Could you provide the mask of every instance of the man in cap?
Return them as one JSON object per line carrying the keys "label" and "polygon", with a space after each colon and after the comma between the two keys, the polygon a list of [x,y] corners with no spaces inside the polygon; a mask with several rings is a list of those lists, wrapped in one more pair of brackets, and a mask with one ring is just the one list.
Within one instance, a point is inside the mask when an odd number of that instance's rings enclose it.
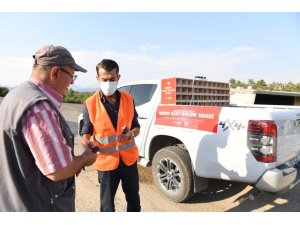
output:
{"label": "man in cap", "polygon": [[63,96],[69,85],[73,83],[77,76],[74,71],[88,72],[77,64],[71,54],[65,47],[49,45],[39,48],[34,56],[34,63],[30,80],[13,89],[2,101],[0,109],[0,211],[75,211],[75,174],[79,173],[82,167],[91,165],[96,159],[96,155],[88,148],[79,156],[74,156],[74,137],[67,123],[59,111],[63,100]]}

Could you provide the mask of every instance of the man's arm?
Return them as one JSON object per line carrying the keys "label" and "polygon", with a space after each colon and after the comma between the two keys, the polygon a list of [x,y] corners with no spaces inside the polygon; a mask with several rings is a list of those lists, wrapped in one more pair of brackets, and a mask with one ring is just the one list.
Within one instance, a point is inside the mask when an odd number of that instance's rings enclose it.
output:
{"label": "man's arm", "polygon": [[[89,134],[83,134],[80,139],[80,141],[83,147],[88,147],[88,143],[92,142],[90,141],[91,135]],[[89,147],[91,147],[90,145]]]}
{"label": "man's arm", "polygon": [[28,146],[35,160],[35,163],[42,173],[50,179],[56,181],[68,178],[75,175],[83,166],[92,164],[96,159],[96,154],[92,154],[91,150],[85,151],[81,156],[72,156],[72,150],[70,146],[68,146],[60,128],[58,116],[55,111],[51,110],[51,107],[47,101],[43,101],[36,104],[27,111],[22,121],[22,132],[24,139]]}
{"label": "man's arm", "polygon": [[58,181],[63,180],[70,177],[75,175],[77,173],[85,166],[89,166],[93,164],[95,162],[96,158],[96,154],[92,153],[93,152],[89,149],[86,149],[82,154],[78,156],[74,156],[73,160],[65,167],[51,174],[47,175],[48,178],[54,181]]}
{"label": "man's arm", "polygon": [[86,105],[84,103],[83,108],[83,124],[81,132],[81,136],[80,141],[83,147],[93,147],[93,145],[90,139],[93,133],[93,124],[90,122],[88,110]]}

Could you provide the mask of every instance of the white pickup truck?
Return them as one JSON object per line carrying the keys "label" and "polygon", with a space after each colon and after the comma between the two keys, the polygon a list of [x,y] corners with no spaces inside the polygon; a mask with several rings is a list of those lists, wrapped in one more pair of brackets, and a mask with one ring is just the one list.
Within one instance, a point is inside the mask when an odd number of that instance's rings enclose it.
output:
{"label": "white pickup truck", "polygon": [[[298,168],[300,156],[300,108],[291,106],[272,106],[268,105],[252,106],[204,106],[169,104],[161,104],[161,80],[156,81],[144,81],[128,83],[119,86],[119,90],[131,93],[134,99],[141,129],[140,135],[134,139],[139,149],[139,163],[143,166],[152,166],[152,173],[155,184],[164,195],[175,202],[182,202],[199,192],[207,188],[207,182],[209,178],[235,181],[250,184],[257,190],[275,194],[284,192],[294,187],[299,181],[299,172]],[[79,115],[79,134],[82,126],[82,115]]]}

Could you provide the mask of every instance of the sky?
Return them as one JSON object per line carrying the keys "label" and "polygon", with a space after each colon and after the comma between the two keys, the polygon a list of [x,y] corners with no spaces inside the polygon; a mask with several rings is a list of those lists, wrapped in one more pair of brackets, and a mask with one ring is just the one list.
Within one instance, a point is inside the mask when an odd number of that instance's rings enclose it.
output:
{"label": "sky", "polygon": [[29,78],[33,61],[32,56],[38,47],[46,44],[61,45],[70,50],[77,63],[89,71],[85,74],[80,73],[74,85],[81,87],[97,86],[95,68],[96,64],[104,58],[109,58],[118,62],[121,76],[120,83],[148,79],[159,79],[169,77],[184,77],[205,76],[209,80],[227,82],[232,78],[246,82],[250,79],[258,80],[263,79],[268,83],[273,82],[300,82],[300,13],[292,12],[131,12],[0,12],[0,86],[15,86]]}
{"label": "sky", "polygon": [[[300,13],[289,9],[285,12],[272,11],[268,12],[265,9],[239,12],[225,8],[224,12],[217,10],[213,12],[206,12],[201,10],[192,12],[188,10],[180,12],[180,7],[176,10],[160,12],[160,5],[157,11],[153,10],[149,11],[138,8],[134,10],[119,10],[106,12],[105,8],[98,12],[89,9],[81,12],[79,7],[67,12],[65,5],[55,7],[59,12],[52,9],[48,12],[39,8],[29,11],[21,10],[19,5],[19,12],[9,9],[0,11],[0,86],[14,87],[29,79],[33,61],[32,56],[39,47],[46,44],[60,45],[66,47],[73,55],[77,63],[88,70],[87,74],[79,73],[73,88],[97,87],[95,65],[104,58],[109,58],[117,61],[120,67],[121,78],[119,84],[137,80],[156,79],[171,77],[183,77],[192,78],[196,76],[205,76],[207,80],[227,82],[232,78],[246,83],[249,79],[259,80],[263,78],[267,83],[276,82],[300,82]],[[29,6],[25,4],[24,9]]]}

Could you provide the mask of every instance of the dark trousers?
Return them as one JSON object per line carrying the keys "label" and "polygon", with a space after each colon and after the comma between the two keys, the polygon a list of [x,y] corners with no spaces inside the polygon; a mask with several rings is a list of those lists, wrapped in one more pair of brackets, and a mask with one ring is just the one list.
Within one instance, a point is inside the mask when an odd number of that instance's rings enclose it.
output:
{"label": "dark trousers", "polygon": [[120,182],[121,181],[123,192],[125,193],[125,197],[127,202],[127,212],[137,212],[141,211],[139,192],[139,178],[137,166],[137,162],[130,166],[126,166],[120,158],[119,166],[115,170],[109,171],[98,171],[98,180],[100,184],[100,212],[115,212],[115,207],[114,200],[117,189]]}

